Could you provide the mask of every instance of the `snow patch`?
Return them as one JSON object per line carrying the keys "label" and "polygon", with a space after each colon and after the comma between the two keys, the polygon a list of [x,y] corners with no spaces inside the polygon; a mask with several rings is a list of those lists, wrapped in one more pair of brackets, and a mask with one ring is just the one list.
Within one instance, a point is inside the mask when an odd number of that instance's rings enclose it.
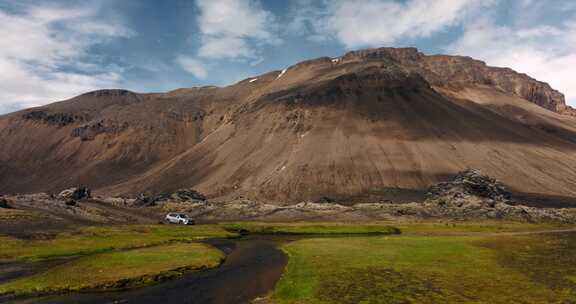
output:
{"label": "snow patch", "polygon": [[277,79],[281,77],[286,73],[287,69],[283,69],[281,72],[276,78]]}
{"label": "snow patch", "polygon": [[333,58],[330,60],[334,63],[338,63],[341,59],[340,57],[335,57],[337,58]]}
{"label": "snow patch", "polygon": [[258,78],[255,78],[248,81],[251,83],[258,80]]}

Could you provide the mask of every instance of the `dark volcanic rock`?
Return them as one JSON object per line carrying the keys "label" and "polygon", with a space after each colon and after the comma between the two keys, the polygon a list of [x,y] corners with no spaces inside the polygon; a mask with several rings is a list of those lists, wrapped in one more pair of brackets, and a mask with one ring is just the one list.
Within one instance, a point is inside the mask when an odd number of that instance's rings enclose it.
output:
{"label": "dark volcanic rock", "polygon": [[82,141],[86,141],[93,140],[97,135],[105,133],[112,133],[117,134],[123,131],[128,127],[128,123],[116,123],[111,121],[102,120],[89,124],[76,128],[72,130],[72,137],[79,137]]}
{"label": "dark volcanic rock", "polygon": [[116,97],[125,96],[136,95],[136,94],[128,90],[120,89],[104,89],[102,90],[98,90],[90,92],[83,94],[83,96],[106,97]]}
{"label": "dark volcanic rock", "polygon": [[207,197],[203,194],[193,189],[181,189],[174,192],[171,196],[171,198],[175,198],[181,201],[205,201]]}
{"label": "dark volcanic rock", "polygon": [[469,169],[456,175],[452,181],[440,183],[431,187],[427,194],[427,198],[418,214],[422,216],[442,217],[465,220],[488,219],[498,219],[529,222],[551,222],[572,223],[576,221],[573,214],[561,209],[548,209],[528,207],[517,203],[512,204],[509,200],[511,196],[502,183],[495,179],[481,174],[478,170]]}
{"label": "dark volcanic rock", "polygon": [[91,198],[91,189],[86,186],[81,186],[64,190],[58,194],[58,197],[62,199],[82,200],[83,199]]}
{"label": "dark volcanic rock", "polygon": [[70,206],[77,206],[78,204],[76,200],[70,199],[71,200],[67,200],[65,203],[65,205]]}
{"label": "dark volcanic rock", "polygon": [[7,200],[2,198],[0,198],[0,208],[5,208],[7,209],[12,207],[9,205]]}
{"label": "dark volcanic rock", "polygon": [[61,127],[80,121],[84,120],[84,118],[80,116],[68,113],[51,113],[46,111],[40,110],[36,110],[27,113],[23,115],[23,119],[30,120],[40,122],[50,125]]}
{"label": "dark volcanic rock", "polygon": [[199,192],[193,189],[180,189],[172,193],[167,193],[156,195],[140,194],[134,202],[134,205],[144,207],[150,206],[154,206],[162,202],[174,202],[178,203],[185,202],[201,202],[206,201],[206,196]]}
{"label": "dark volcanic rock", "polygon": [[468,196],[476,196],[491,199],[497,201],[506,201],[510,199],[511,195],[506,189],[504,185],[499,181],[491,177],[484,175],[483,176],[479,170],[469,169],[462,172],[458,173],[452,181],[439,183],[431,187],[427,194],[428,199],[433,199],[441,197],[449,197],[460,198]]}
{"label": "dark volcanic rock", "polygon": [[139,207],[148,207],[155,206],[156,204],[157,198],[153,196],[144,193],[140,193],[137,197],[133,203],[134,206]]}

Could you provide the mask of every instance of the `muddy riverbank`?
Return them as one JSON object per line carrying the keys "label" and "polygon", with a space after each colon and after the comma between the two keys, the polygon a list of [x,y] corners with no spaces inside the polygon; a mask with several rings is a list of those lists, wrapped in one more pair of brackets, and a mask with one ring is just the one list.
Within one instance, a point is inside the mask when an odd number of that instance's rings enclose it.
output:
{"label": "muddy riverbank", "polygon": [[295,239],[294,237],[250,236],[245,238],[232,240],[210,240],[206,242],[222,250],[227,256],[225,262],[218,268],[189,274],[179,279],[161,283],[157,285],[124,291],[108,292],[89,292],[14,300],[13,298],[9,303],[40,303],[44,304],[53,303],[79,303],[83,304],[108,303],[204,303],[212,304],[231,303],[249,303],[254,299],[265,295],[274,288],[282,273],[287,262],[287,258],[283,252],[277,248],[278,244]]}

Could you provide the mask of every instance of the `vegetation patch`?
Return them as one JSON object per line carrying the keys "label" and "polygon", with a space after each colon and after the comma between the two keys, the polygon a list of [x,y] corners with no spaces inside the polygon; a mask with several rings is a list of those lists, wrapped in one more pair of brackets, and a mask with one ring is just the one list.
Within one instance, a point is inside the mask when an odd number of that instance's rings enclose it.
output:
{"label": "vegetation patch", "polygon": [[[450,235],[403,235],[395,237],[379,236],[370,237],[328,238],[304,239],[281,245],[290,258],[286,270],[271,296],[272,300],[281,303],[570,303],[575,302],[573,280],[576,275],[576,264],[572,260],[576,253],[566,246],[560,249],[551,234],[532,236],[502,234],[498,237],[491,233],[483,235],[456,236]],[[560,252],[553,256],[567,254],[571,256],[547,262],[544,266],[538,266],[539,258],[545,258],[546,250]],[[527,256],[525,247],[542,246],[548,249]],[[511,241],[518,239],[519,244],[507,246]],[[507,248],[503,252],[499,252],[503,246]]]}
{"label": "vegetation patch", "polygon": [[186,242],[203,239],[229,237],[236,235],[216,225],[183,226],[167,225],[126,225],[124,226],[96,226],[82,228],[76,231],[58,234],[55,238],[47,240],[24,240],[0,235],[0,260],[29,260],[33,261],[46,259],[84,255],[104,252],[119,249],[146,247],[175,242]]}
{"label": "vegetation patch", "polygon": [[442,290],[435,286],[433,280],[429,278],[421,278],[407,271],[401,272],[388,268],[368,267],[370,268],[349,269],[321,279],[321,281],[316,292],[316,298],[323,299],[328,303],[343,304],[372,303],[381,303],[400,304],[417,302],[426,303],[433,303],[444,298]]}
{"label": "vegetation patch", "polygon": [[476,235],[511,233],[524,232],[534,232],[550,230],[557,230],[576,229],[575,225],[559,224],[539,224],[512,222],[493,221],[476,222],[439,221],[437,222],[424,222],[402,223],[395,223],[394,226],[399,228],[404,235],[449,236]]}
{"label": "vegetation patch", "polygon": [[52,293],[83,290],[88,289],[113,289],[133,287],[152,284],[164,280],[180,276],[187,271],[216,267],[221,263],[224,257],[220,251],[207,245],[198,243],[180,243],[153,247],[112,252],[92,255],[80,258],[56,267],[46,272],[0,285],[0,294],[14,294],[18,295]]}
{"label": "vegetation patch", "polygon": [[265,223],[248,222],[244,223],[239,223],[223,224],[226,230],[237,233],[244,234],[279,235],[342,235],[371,234],[378,235],[401,234],[400,229],[387,224],[363,224],[331,223]]}
{"label": "vegetation patch", "polygon": [[536,284],[542,284],[571,299],[576,301],[576,233],[559,233],[540,235],[530,235],[511,237],[492,238],[478,242],[480,245],[494,250],[497,254],[497,261],[504,267],[513,269],[526,275],[530,280]]}
{"label": "vegetation patch", "polygon": [[24,210],[5,208],[0,208],[0,221],[15,221],[34,220],[43,219],[47,217],[35,211]]}

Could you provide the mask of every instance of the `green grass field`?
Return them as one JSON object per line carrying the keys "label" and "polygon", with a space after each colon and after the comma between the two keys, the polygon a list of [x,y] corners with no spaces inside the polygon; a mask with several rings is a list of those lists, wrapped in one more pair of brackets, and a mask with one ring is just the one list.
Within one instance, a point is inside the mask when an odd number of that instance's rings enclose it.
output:
{"label": "green grass field", "polygon": [[97,226],[81,228],[75,231],[58,234],[55,238],[47,240],[24,240],[0,235],[0,261],[13,260],[26,260],[33,261],[98,253],[119,249],[135,248],[152,246],[174,242],[183,242],[211,238],[231,237],[236,235],[227,231],[220,226],[216,225],[183,226],[169,225],[127,225],[125,226]]}
{"label": "green grass field", "polygon": [[220,251],[207,245],[196,243],[177,243],[167,245],[90,255],[72,261],[56,267],[46,272],[0,285],[0,294],[25,294],[48,293],[70,291],[76,291],[89,288],[102,288],[107,289],[131,287],[151,284],[163,280],[179,276],[186,271],[196,270],[218,266],[225,256]]}
{"label": "green grass field", "polygon": [[388,222],[364,224],[352,223],[263,223],[250,222],[192,226],[158,225],[95,226],[57,234],[52,240],[26,240],[0,235],[0,262],[30,262],[62,258],[72,259],[41,273],[0,284],[0,293],[26,294],[74,291],[85,289],[109,289],[141,286],[176,277],[187,271],[207,267],[216,267],[224,257],[221,252],[209,246],[193,242],[201,239],[235,237],[240,234],[289,235],[301,235],[301,239],[280,245],[290,258],[281,280],[268,298],[274,303],[334,303],[338,304],[367,303],[576,303],[576,232],[537,234],[533,232],[570,229],[574,226],[512,223],[496,223]]}
{"label": "green grass field", "polygon": [[[458,236],[444,235],[436,230],[429,236],[417,235],[426,232],[411,225],[408,235],[364,237],[303,239],[281,246],[289,257],[288,267],[270,298],[277,303],[505,303],[576,303],[576,233],[539,234],[527,235],[492,234],[495,227],[481,229],[491,232],[483,236],[476,233]],[[466,227],[449,231],[462,233],[472,228]],[[516,230],[521,227],[514,227],[503,231]],[[538,230],[534,227],[522,227]]]}

